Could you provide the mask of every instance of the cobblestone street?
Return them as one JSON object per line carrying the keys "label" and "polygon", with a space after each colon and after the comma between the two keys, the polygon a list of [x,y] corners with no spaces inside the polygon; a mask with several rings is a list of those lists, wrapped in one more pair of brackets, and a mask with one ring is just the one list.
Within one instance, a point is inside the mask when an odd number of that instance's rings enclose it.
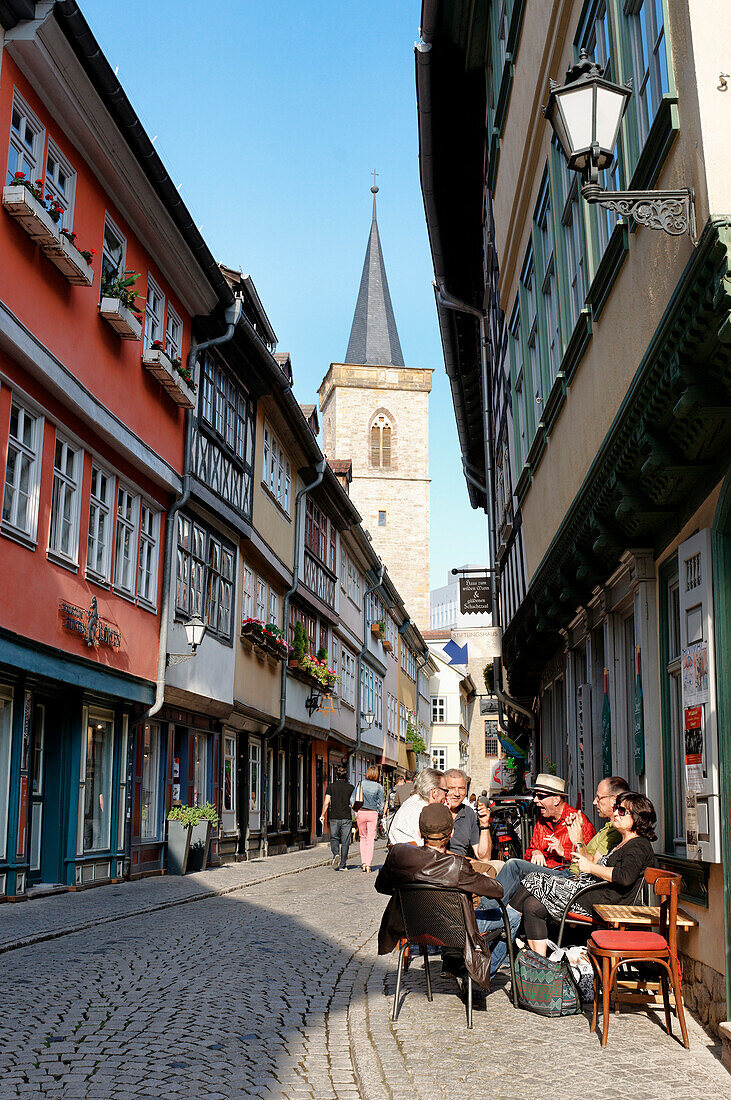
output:
{"label": "cobblestone street", "polygon": [[[325,861],[329,850],[321,848],[177,880],[161,879],[39,900],[0,909],[3,1009],[0,1027],[0,1097],[55,1096],[68,1100],[177,1097],[216,1100],[251,1096],[293,1098],[506,1097],[543,1097],[550,1077],[552,1096],[567,1099],[586,1095],[609,1100],[625,1094],[656,1100],[696,1091],[709,1100],[729,1096],[729,1079],[708,1036],[690,1019],[691,1052],[663,1034],[658,1018],[628,1013],[612,1017],[608,1047],[604,1053],[582,1017],[550,1021],[513,1009],[503,982],[488,998],[486,1009],[475,1013],[475,1031],[468,1033],[454,980],[436,977],[434,1004],[427,1003],[421,961],[415,962],[405,978],[405,1001],[396,1027],[389,1020],[394,978],[393,960],[376,957],[376,931],[385,900],[373,891],[374,875],[360,875],[352,852],[350,872],[336,876]],[[91,926],[49,939],[41,937],[91,920]],[[34,937],[37,942],[14,948],[12,943]],[[197,903],[179,903],[198,894]]]}

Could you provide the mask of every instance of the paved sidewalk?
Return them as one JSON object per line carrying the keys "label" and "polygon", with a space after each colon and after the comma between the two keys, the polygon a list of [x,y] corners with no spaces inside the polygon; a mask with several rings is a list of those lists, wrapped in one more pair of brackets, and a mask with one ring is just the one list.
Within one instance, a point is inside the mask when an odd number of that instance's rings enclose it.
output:
{"label": "paved sidewalk", "polygon": [[330,851],[327,842],[312,848],[245,862],[230,864],[183,876],[156,876],[131,882],[51,895],[16,903],[8,902],[0,905],[0,953],[115,921],[217,896],[221,896],[286,875],[326,865],[330,862]]}

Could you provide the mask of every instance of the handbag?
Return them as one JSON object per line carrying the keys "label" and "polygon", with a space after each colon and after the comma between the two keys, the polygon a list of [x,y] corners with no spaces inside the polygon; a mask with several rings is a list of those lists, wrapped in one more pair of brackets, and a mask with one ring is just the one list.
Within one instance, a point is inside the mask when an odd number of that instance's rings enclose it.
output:
{"label": "handbag", "polygon": [[516,985],[519,1005],[543,1016],[553,1018],[581,1013],[581,1000],[579,990],[568,961],[564,958],[553,960],[539,955],[529,948],[523,948],[519,952],[515,962]]}
{"label": "handbag", "polygon": [[357,811],[361,809],[363,805],[363,797],[362,780],[358,785],[356,789],[354,798],[353,803],[353,810],[357,812]]}

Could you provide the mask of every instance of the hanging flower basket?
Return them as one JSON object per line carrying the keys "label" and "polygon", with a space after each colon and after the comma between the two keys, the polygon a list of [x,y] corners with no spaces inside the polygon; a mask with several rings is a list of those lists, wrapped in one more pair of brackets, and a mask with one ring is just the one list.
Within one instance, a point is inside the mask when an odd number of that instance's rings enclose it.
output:
{"label": "hanging flower basket", "polygon": [[174,367],[172,362],[162,347],[153,346],[144,350],[142,358],[143,366],[160,382],[173,401],[181,407],[191,409],[195,407],[195,390]]}
{"label": "hanging flower basket", "polygon": [[99,313],[122,339],[134,341],[140,341],[143,323],[124,304],[119,297],[102,297],[99,307]]}

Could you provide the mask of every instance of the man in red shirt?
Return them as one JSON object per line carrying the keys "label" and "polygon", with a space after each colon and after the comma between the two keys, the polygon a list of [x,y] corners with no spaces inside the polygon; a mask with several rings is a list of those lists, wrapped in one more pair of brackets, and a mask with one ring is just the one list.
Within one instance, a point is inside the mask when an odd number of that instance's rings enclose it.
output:
{"label": "man in red shirt", "polygon": [[534,800],[541,815],[534,828],[531,841],[525,853],[525,859],[509,859],[496,876],[504,889],[504,901],[507,902],[525,874],[539,867],[556,874],[569,875],[574,841],[569,833],[569,826],[580,824],[583,845],[594,836],[595,830],[583,813],[568,805],[565,795],[565,780],[557,776],[543,773],[538,775],[534,788]]}

